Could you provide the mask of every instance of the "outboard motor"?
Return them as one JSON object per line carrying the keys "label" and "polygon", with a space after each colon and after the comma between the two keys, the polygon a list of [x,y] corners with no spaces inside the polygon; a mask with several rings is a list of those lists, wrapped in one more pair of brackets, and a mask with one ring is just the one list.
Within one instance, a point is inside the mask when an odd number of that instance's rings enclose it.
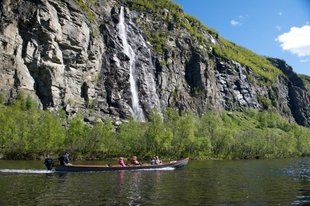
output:
{"label": "outboard motor", "polygon": [[54,168],[54,163],[53,159],[49,158],[46,158],[44,162],[45,165],[48,170],[52,170],[53,166]]}

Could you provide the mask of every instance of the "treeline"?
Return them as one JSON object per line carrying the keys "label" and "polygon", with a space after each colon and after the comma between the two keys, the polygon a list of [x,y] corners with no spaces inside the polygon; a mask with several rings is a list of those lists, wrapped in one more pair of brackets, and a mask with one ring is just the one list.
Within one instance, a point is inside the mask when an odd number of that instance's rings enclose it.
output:
{"label": "treeline", "polygon": [[289,122],[275,113],[269,111],[261,112],[254,110],[248,110],[242,113],[236,112],[207,113],[199,117],[189,113],[181,114],[171,109],[167,109],[162,115],[156,112],[152,113],[147,122],[141,123],[132,119],[116,127],[112,124],[111,120],[99,121],[92,126],[85,124],[81,115],[77,115],[68,119],[64,112],[54,113],[37,109],[37,105],[29,98],[19,97],[15,102],[9,105],[0,104],[0,152],[6,159],[33,159],[48,155],[56,156],[64,151],[69,151],[74,158],[111,158],[121,156],[128,157],[135,154],[141,158],[147,158],[155,154],[168,158],[179,158],[183,157],[202,158],[236,159],[253,158],[278,158],[310,155],[310,129]]}

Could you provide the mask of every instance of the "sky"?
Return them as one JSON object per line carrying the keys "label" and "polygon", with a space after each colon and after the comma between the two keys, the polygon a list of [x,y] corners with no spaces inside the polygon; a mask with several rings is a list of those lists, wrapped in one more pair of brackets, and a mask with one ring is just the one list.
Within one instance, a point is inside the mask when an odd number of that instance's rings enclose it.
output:
{"label": "sky", "polygon": [[217,31],[220,36],[241,46],[249,49],[260,55],[282,59],[286,61],[293,69],[296,73],[310,75],[310,0],[172,0],[181,6],[185,12],[197,18],[209,27]]}

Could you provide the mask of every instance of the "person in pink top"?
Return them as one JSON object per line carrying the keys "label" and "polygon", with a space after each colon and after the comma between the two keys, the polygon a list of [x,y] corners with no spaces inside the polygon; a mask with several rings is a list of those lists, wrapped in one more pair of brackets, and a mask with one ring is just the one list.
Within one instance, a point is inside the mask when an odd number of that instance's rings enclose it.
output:
{"label": "person in pink top", "polygon": [[157,155],[155,158],[155,164],[160,165],[158,164],[162,164],[162,162]]}
{"label": "person in pink top", "polygon": [[120,157],[118,161],[118,164],[122,166],[122,167],[126,167],[126,165],[124,161],[124,158],[122,157]]}

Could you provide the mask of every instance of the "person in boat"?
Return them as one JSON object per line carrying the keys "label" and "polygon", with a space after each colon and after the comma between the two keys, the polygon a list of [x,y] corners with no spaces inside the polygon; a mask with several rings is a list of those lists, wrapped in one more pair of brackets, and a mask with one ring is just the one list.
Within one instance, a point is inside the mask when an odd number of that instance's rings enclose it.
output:
{"label": "person in boat", "polygon": [[126,167],[126,165],[124,161],[124,158],[122,157],[120,157],[118,161],[118,164],[123,167]]}
{"label": "person in boat", "polygon": [[159,156],[156,156],[155,159],[155,164],[158,164],[156,165],[162,164],[162,162],[159,158]]}
{"label": "person in boat", "polygon": [[155,165],[156,163],[156,157],[154,155],[151,160],[151,165]]}
{"label": "person in boat", "polygon": [[69,153],[67,152],[65,152],[65,154],[61,156],[60,156],[58,160],[60,161],[60,165],[65,166],[72,165],[69,161]]}
{"label": "person in boat", "polygon": [[48,170],[52,170],[52,169],[54,166],[54,162],[52,158],[48,155],[46,159],[45,158],[44,163],[46,167]]}
{"label": "person in boat", "polygon": [[131,160],[131,164],[134,165],[141,165],[137,158],[137,156],[133,156]]}

